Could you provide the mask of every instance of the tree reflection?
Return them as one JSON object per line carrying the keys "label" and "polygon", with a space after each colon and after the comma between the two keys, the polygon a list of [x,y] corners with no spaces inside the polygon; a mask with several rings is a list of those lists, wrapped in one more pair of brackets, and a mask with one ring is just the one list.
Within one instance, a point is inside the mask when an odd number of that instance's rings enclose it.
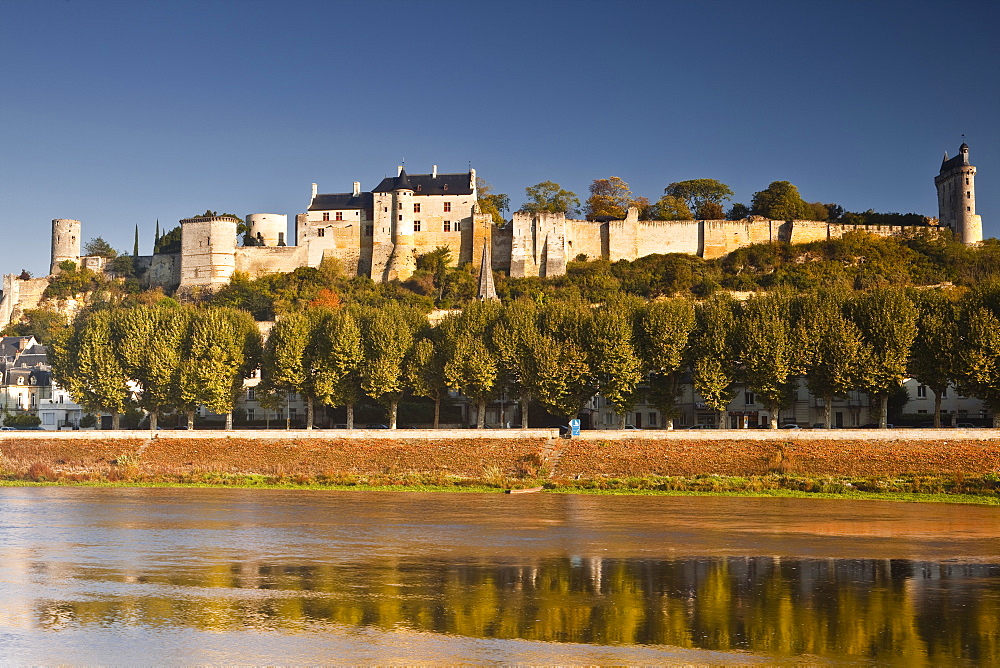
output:
{"label": "tree reflection", "polygon": [[961,662],[1000,663],[1000,565],[872,560],[810,560],[761,557],[662,561],[566,557],[519,563],[472,561],[461,563],[412,559],[378,560],[340,564],[287,565],[220,562],[179,572],[152,573],[138,578],[79,571],[77,578],[127,581],[126,595],[110,599],[43,603],[37,613],[42,626],[107,625],[185,626],[205,630],[261,628],[289,631],[320,628],[326,624],[415,630],[474,637],[604,644],[653,644],[726,651],[743,650],[781,656],[812,656],[903,661],[913,666]]}

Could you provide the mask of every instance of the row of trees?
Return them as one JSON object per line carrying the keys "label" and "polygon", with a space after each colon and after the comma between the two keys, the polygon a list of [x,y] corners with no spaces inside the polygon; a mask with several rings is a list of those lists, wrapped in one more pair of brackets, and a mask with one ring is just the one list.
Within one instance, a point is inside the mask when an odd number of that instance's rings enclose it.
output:
{"label": "row of trees", "polygon": [[[753,215],[775,220],[809,220],[839,222],[850,224],[917,225],[925,223],[927,219],[917,214],[877,213],[871,210],[861,213],[849,212],[839,205],[804,201],[796,186],[787,181],[775,181],[762,191],[754,193],[750,205],[734,202],[727,210],[724,205],[735,195],[727,185],[713,179],[696,179],[670,183],[657,201],[651,202],[648,198],[633,195],[628,183],[618,176],[605,179],[595,179],[589,187],[590,196],[584,202],[582,210],[587,220],[625,219],[628,207],[637,207],[641,220],[738,220]],[[527,200],[518,211],[564,213],[570,216],[575,215],[581,206],[579,197],[550,180],[525,188]]]}
{"label": "row of trees", "polygon": [[907,291],[891,287],[853,293],[825,290],[796,295],[780,291],[758,294],[742,302],[720,294],[698,303],[685,299],[642,300],[624,296],[596,306],[577,301],[475,303],[432,328],[421,311],[393,303],[377,308],[353,305],[330,309],[311,306],[285,315],[274,325],[264,345],[249,314],[232,309],[153,306],[85,311],[51,346],[54,376],[85,406],[115,414],[128,409],[131,391],[139,387],[135,402],[154,416],[165,409],[187,413],[190,424],[198,404],[229,417],[246,379],[260,366],[262,379],[257,396],[264,404],[288,392],[300,393],[307,404],[307,426],[311,426],[315,406],[347,406],[348,426],[353,426],[353,406],[364,394],[386,407],[393,428],[400,399],[407,393],[431,399],[435,405],[435,427],[449,390],[460,391],[478,407],[478,427],[484,426],[486,404],[505,393],[521,403],[524,427],[531,400],[564,419],[573,418],[598,391],[619,416],[632,411],[641,398],[661,411],[669,428],[677,415],[680,384],[690,382],[710,408],[725,413],[738,388],[753,390],[768,407],[775,428],[779,409],[791,405],[800,376],[814,395],[825,399],[827,427],[833,398],[859,389],[877,399],[884,427],[888,396],[911,374],[940,397],[950,382],[982,400],[996,413],[1000,408],[1000,286],[972,290],[958,300],[946,290]]}

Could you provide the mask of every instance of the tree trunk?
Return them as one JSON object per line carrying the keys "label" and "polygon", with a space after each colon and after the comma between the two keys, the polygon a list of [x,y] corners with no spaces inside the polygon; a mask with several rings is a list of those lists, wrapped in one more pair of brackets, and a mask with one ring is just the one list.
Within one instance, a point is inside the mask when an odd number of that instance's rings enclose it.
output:
{"label": "tree trunk", "polygon": [[832,424],[831,420],[832,416],[832,403],[833,399],[832,395],[824,397],[824,429],[830,429]]}
{"label": "tree trunk", "polygon": [[194,430],[194,422],[195,410],[189,410],[186,412],[187,422],[187,426],[189,430]]}
{"label": "tree trunk", "polygon": [[888,395],[884,394],[879,397],[881,415],[880,418],[880,429],[888,429],[888,417],[887,413],[888,405]]}
{"label": "tree trunk", "polygon": [[726,411],[719,410],[718,415],[719,422],[718,429],[727,429],[728,427],[727,420],[728,416]]}
{"label": "tree trunk", "polygon": [[528,398],[523,398],[520,403],[521,403],[521,429],[528,429]]}
{"label": "tree trunk", "polygon": [[773,430],[777,430],[778,428],[780,406],[776,405],[769,406],[770,419],[769,428]]}
{"label": "tree trunk", "polygon": [[935,397],[934,420],[934,428],[941,428],[941,408],[942,398],[939,392],[935,391]]}
{"label": "tree trunk", "polygon": [[997,429],[1000,428],[1000,412],[994,411],[993,422],[993,428]]}
{"label": "tree trunk", "polygon": [[435,398],[433,427],[435,430],[439,429],[440,422],[441,400],[440,394]]}
{"label": "tree trunk", "polygon": [[311,396],[306,398],[306,408],[307,412],[306,417],[306,430],[313,430],[314,416],[314,406],[313,399]]}
{"label": "tree trunk", "polygon": [[665,420],[665,425],[664,425],[666,430],[670,431],[674,430],[674,421],[672,417],[666,417]]}
{"label": "tree trunk", "polygon": [[398,399],[393,398],[390,402],[389,422],[390,420],[389,428],[395,430],[397,427],[397,421]]}
{"label": "tree trunk", "polygon": [[156,409],[149,412],[150,423],[149,421],[151,431],[156,431],[158,427],[158,418]]}
{"label": "tree trunk", "polygon": [[349,402],[346,406],[346,410],[347,430],[353,430],[354,426],[354,404]]}
{"label": "tree trunk", "polygon": [[481,398],[477,403],[477,429],[483,429],[485,426],[486,406],[487,402],[485,398]]}
{"label": "tree trunk", "polygon": [[226,413],[225,424],[225,431],[233,431],[233,413],[231,410]]}
{"label": "tree trunk", "polygon": [[112,412],[112,423],[111,430],[120,430],[120,413],[116,411]]}

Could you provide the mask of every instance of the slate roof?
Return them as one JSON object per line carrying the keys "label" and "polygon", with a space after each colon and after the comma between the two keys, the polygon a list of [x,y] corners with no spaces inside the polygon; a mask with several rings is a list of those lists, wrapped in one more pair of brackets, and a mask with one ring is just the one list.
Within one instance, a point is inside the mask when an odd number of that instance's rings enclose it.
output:
{"label": "slate roof", "polygon": [[942,174],[953,169],[969,165],[968,158],[968,145],[964,143],[960,146],[959,154],[949,160],[946,153],[945,158],[942,163],[940,171]]}
{"label": "slate roof", "polygon": [[371,192],[363,192],[356,196],[352,193],[318,194],[312,201],[309,207],[309,211],[318,211],[356,209],[369,209],[373,207],[373,196]]}
{"label": "slate roof", "polygon": [[390,192],[400,187],[400,178],[404,179],[404,185],[419,195],[469,195],[474,191],[470,186],[471,173],[447,174],[438,173],[436,177],[430,174],[405,175],[405,170],[400,177],[387,177],[371,192]]}

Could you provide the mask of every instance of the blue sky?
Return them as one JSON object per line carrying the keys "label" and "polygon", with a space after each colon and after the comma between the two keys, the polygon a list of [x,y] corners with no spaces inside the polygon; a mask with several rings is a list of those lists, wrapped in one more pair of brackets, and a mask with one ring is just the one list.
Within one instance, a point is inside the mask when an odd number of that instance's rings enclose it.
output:
{"label": "blue sky", "polygon": [[82,219],[85,239],[101,235],[119,249],[131,252],[134,226],[140,225],[141,253],[150,253],[155,220],[166,229],[203,210],[297,214],[306,208],[312,181],[324,192],[346,192],[356,179],[368,190],[404,159],[409,172],[464,172],[470,164],[518,207],[526,186],[551,179],[585,198],[591,180],[616,175],[629,182],[634,193],[655,200],[670,181],[712,177],[730,185],[741,203],[776,179],[794,182],[808,201],[837,202],[849,209],[937,214],[933,180],[945,150],[954,155],[965,133],[977,172],[977,195],[987,237],[1000,234],[1000,40],[1000,2],[875,2],[528,2],[339,2],[0,0],[0,273],[48,270],[50,219],[61,217]]}

